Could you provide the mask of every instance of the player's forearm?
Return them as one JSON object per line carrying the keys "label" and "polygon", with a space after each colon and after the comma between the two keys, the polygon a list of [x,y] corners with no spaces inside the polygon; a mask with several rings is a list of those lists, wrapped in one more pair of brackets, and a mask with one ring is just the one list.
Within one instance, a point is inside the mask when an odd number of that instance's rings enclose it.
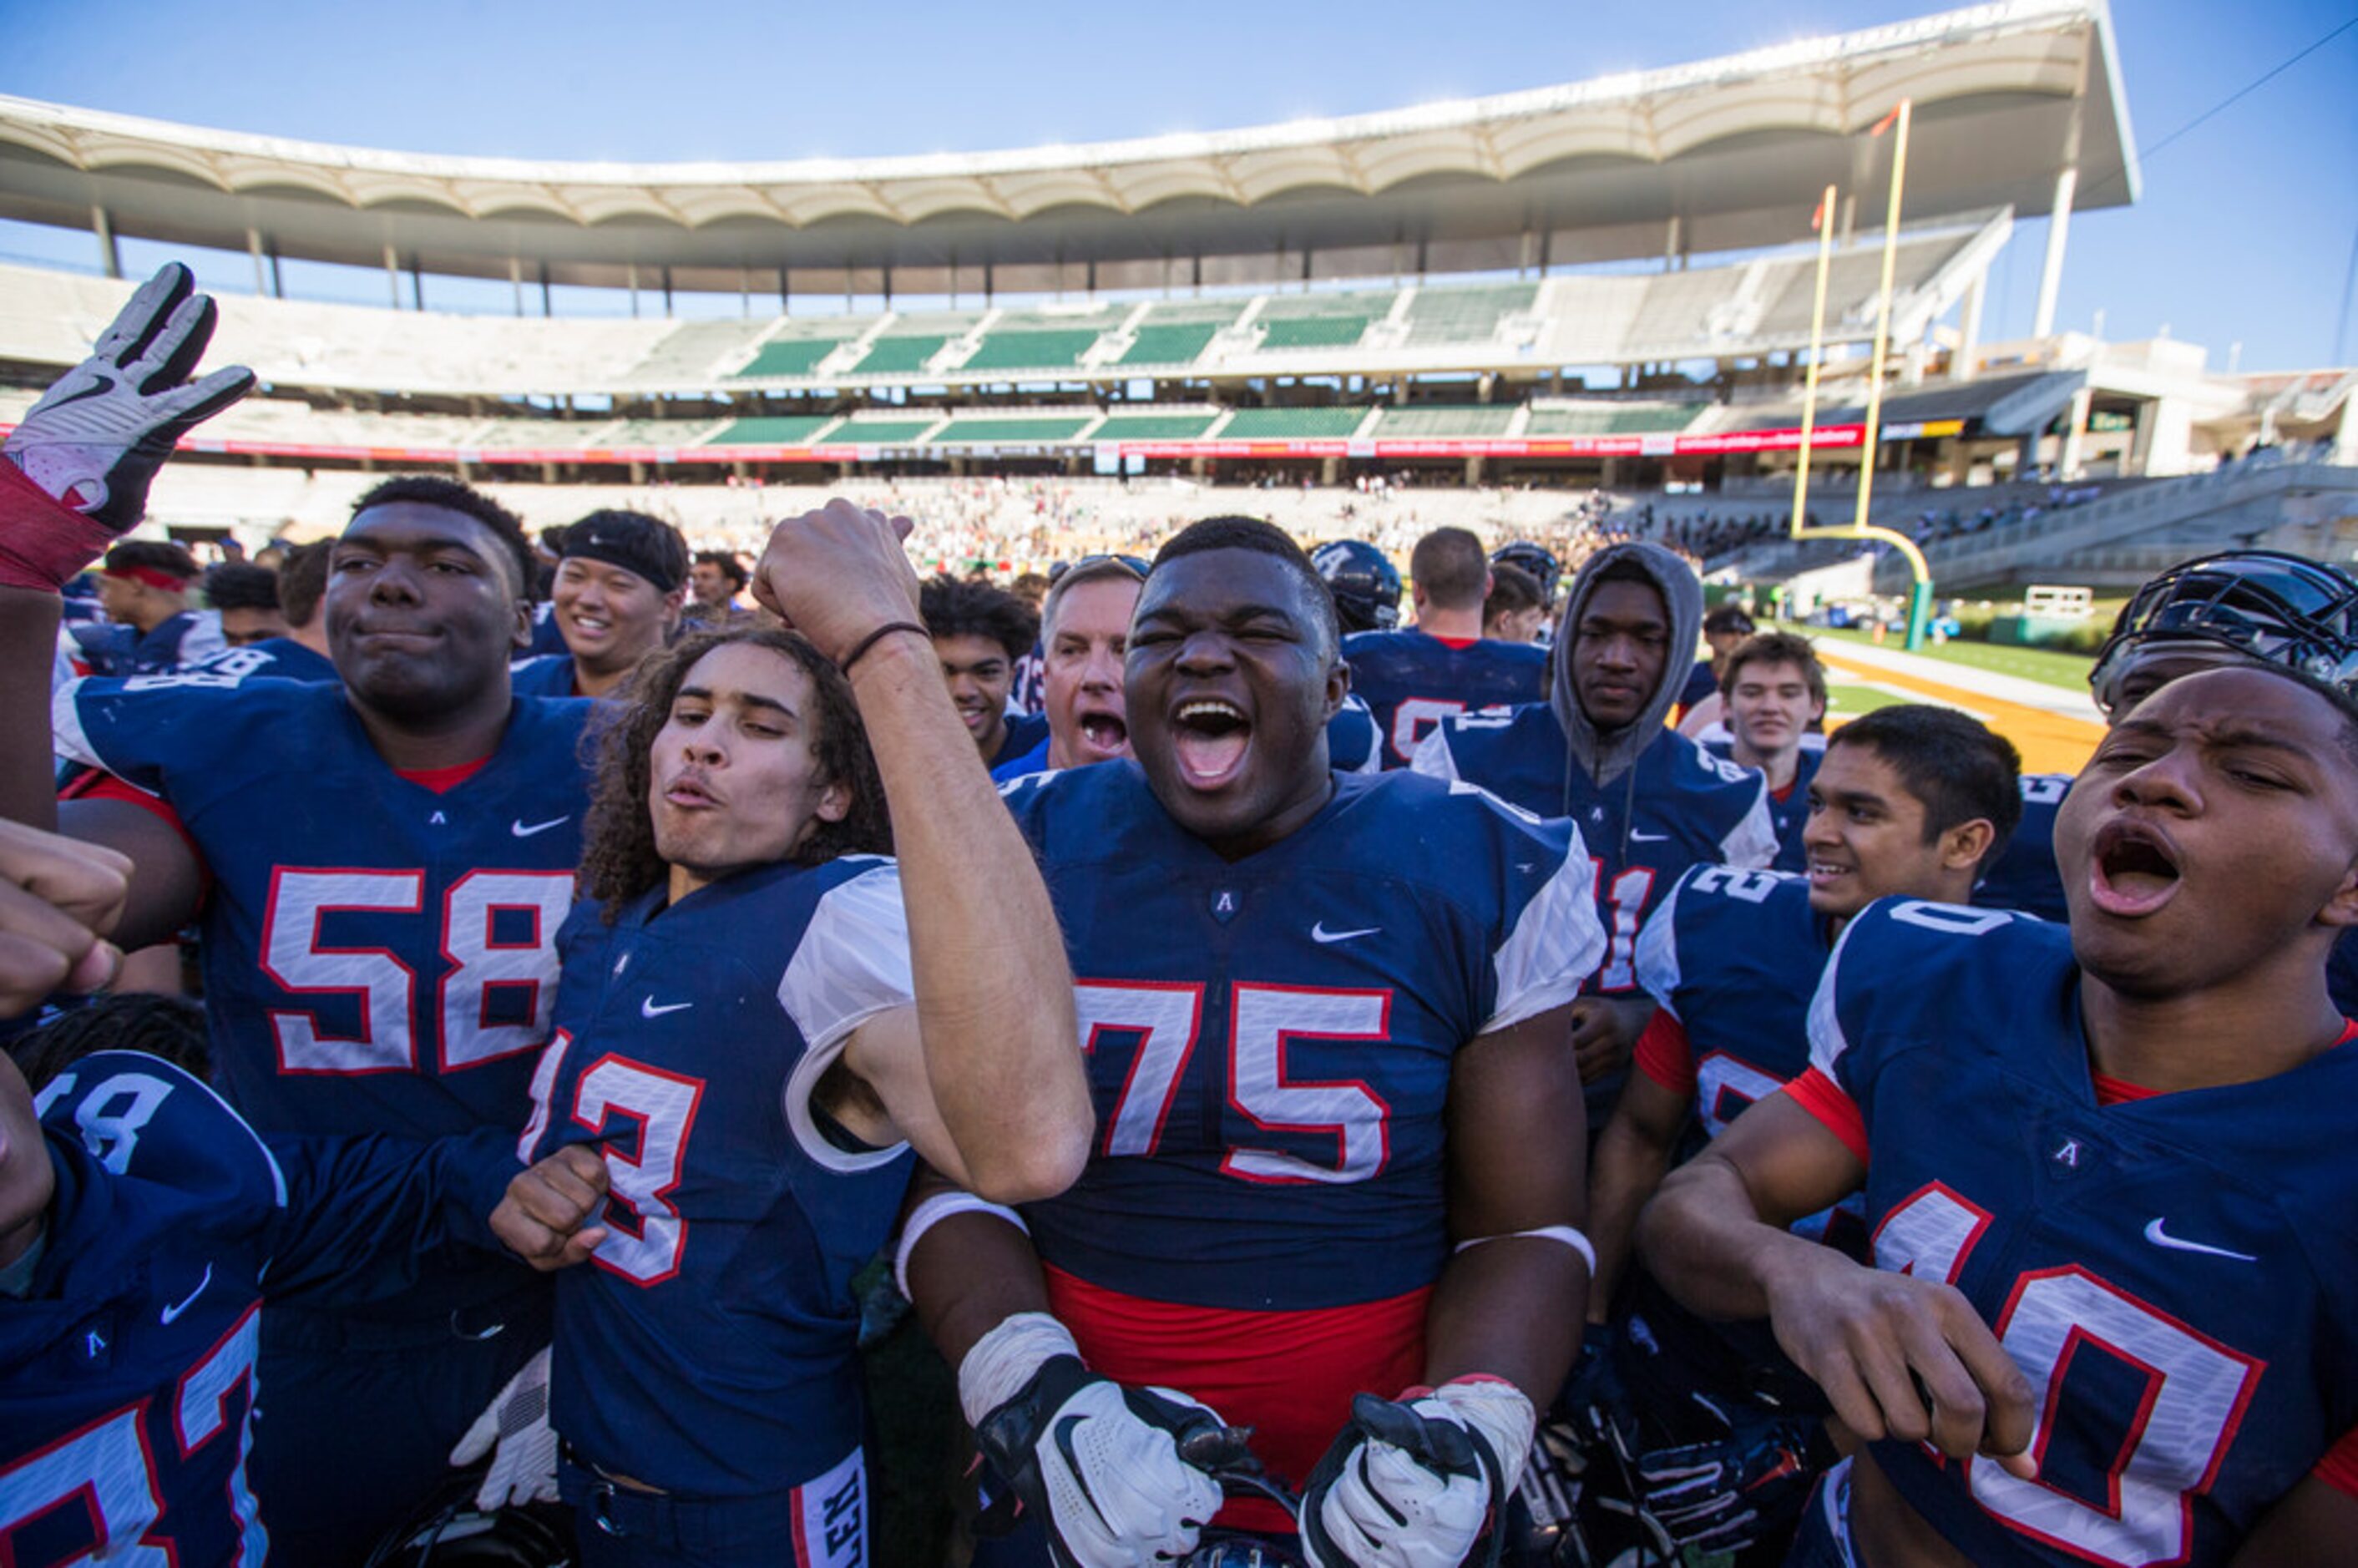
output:
{"label": "player's forearm", "polygon": [[1599,1137],[1591,1179],[1589,1235],[1597,1253],[1596,1270],[1587,1291],[1587,1315],[1590,1322],[1604,1323],[1629,1259],[1638,1216],[1660,1186],[1671,1162],[1671,1146],[1655,1139],[1626,1116],[1617,1113]]}
{"label": "player's forearm", "polygon": [[929,1227],[906,1255],[903,1270],[907,1290],[922,1325],[952,1368],[958,1367],[977,1342],[1008,1318],[1021,1313],[1046,1313],[1050,1308],[1039,1261],[1023,1230],[989,1214],[956,1214]]}
{"label": "player's forearm", "polygon": [[1737,1168],[1708,1150],[1665,1176],[1654,1199],[1641,1211],[1636,1231],[1637,1249],[1654,1277],[1688,1308],[1707,1318],[1725,1321],[1768,1317],[1771,1312],[1774,1286],[1782,1270],[1838,1255],[1763,1219]]}
{"label": "player's forearm", "polygon": [[852,681],[890,802],[910,934],[916,1008],[936,1106],[972,1174],[999,1192],[1046,1196],[1070,1184],[1085,1161],[1093,1120],[1076,1037],[1070,972],[1055,915],[1028,847],[1008,815],[946,692],[932,647],[914,635],[899,634],[879,643],[854,665]]}
{"label": "player's forearm", "polygon": [[59,596],[29,589],[0,587],[0,816],[46,829],[55,829],[57,816],[49,714],[50,688],[60,610]]}
{"label": "player's forearm", "polygon": [[1455,1378],[1482,1373],[1508,1379],[1542,1411],[1563,1385],[1577,1353],[1588,1283],[1585,1263],[1576,1250],[1545,1238],[1508,1237],[1476,1245],[1453,1257],[1437,1282],[1427,1311],[1426,1382],[1436,1387]]}

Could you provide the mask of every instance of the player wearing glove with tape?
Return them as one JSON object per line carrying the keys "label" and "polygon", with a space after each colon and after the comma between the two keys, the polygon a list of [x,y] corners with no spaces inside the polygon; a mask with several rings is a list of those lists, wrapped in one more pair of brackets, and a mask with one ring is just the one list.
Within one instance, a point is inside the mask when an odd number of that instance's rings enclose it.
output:
{"label": "player wearing glove with tape", "polygon": [[1308,1549],[1329,1566],[1455,1563],[1476,1550],[1487,1518],[1515,1479],[1532,1435],[1531,1396],[1552,1394],[1571,1365],[1585,1282],[1580,1091],[1563,1064],[1572,998],[1603,951],[1585,850],[1567,824],[1542,824],[1481,794],[1401,773],[1339,779],[1328,767],[1324,730],[1347,688],[1332,598],[1299,547],[1264,523],[1227,517],[1196,524],[1164,546],[1140,595],[1127,647],[1124,703],[1138,767],[1076,770],[1022,782],[1007,801],[1042,860],[1070,952],[1101,1130],[1087,1169],[1070,1192],[1012,1213],[920,1204],[903,1231],[911,1297],[959,1376],[984,1451],[1027,1501],[1033,1532],[979,1545],[976,1563],[1143,1564],[1184,1556],[1208,1525],[1292,1533],[1298,1521],[1250,1497],[1214,1512],[1220,1465],[1201,1450],[1197,1422],[1250,1429],[1250,1453],[1278,1483],[1306,1493],[1298,1523]]}

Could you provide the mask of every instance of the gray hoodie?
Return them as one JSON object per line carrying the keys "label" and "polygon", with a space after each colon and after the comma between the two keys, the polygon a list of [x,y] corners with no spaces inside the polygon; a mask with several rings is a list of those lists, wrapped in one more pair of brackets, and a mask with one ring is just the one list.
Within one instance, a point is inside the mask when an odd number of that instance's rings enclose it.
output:
{"label": "gray hoodie", "polygon": [[[1556,632],[1550,705],[1565,735],[1568,758],[1601,788],[1630,769],[1643,751],[1664,732],[1663,725],[1690,671],[1703,617],[1703,587],[1693,570],[1671,550],[1648,542],[1633,541],[1610,546],[1589,557],[1575,577]],[[1636,719],[1621,729],[1600,732],[1581,710],[1572,672],[1573,634],[1600,574],[1617,561],[1630,561],[1641,568],[1661,594],[1671,621],[1668,654],[1660,684]]]}

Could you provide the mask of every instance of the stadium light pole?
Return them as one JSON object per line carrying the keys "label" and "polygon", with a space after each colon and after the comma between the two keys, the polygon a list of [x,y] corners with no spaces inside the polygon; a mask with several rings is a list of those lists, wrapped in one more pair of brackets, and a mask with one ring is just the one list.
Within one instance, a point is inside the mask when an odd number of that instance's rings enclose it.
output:
{"label": "stadium light pole", "polygon": [[[1879,427],[1882,369],[1888,344],[1888,332],[1912,101],[1904,98],[1869,134],[1876,137],[1897,125],[1887,211],[1877,318],[1870,365],[1869,396],[1862,438],[1862,466],[1854,521],[1850,526],[1811,530],[1803,525],[1801,503],[1805,496],[1806,473],[1797,479],[1792,537],[1838,537],[1876,540],[1891,545],[1907,559],[1913,573],[1905,644],[1909,651],[1920,651],[1925,643],[1931,600],[1931,582],[1928,564],[1917,543],[1898,531],[1867,524]],[[1831,204],[1823,202],[1819,218],[1822,227],[1820,275],[1812,329],[1812,344],[1821,341],[1830,252]],[[1802,462],[1806,470],[1817,374],[1814,352],[1805,392],[1805,419]]]}

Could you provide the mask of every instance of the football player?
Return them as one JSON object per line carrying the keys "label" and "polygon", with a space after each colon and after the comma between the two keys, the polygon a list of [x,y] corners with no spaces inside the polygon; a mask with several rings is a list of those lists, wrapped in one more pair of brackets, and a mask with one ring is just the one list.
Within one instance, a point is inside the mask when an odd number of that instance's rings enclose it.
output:
{"label": "football player", "polygon": [[[1023,780],[1007,799],[1041,860],[1070,949],[1101,1135],[1072,1191],[1014,1213],[946,1193],[921,1202],[904,1229],[903,1274],[931,1333],[958,1370],[961,1403],[995,1465],[1020,1490],[1056,1563],[1130,1563],[1184,1556],[1220,1506],[1218,1487],[1174,1443],[1237,1422],[1271,1473],[1305,1491],[1298,1520],[1313,1557],[1323,1563],[1458,1563],[1520,1473],[1542,1401],[1569,1368],[1586,1272],[1577,1091],[1562,1063],[1567,1005],[1603,948],[1580,838],[1481,794],[1401,773],[1343,777],[1328,768],[1324,730],[1345,692],[1332,600],[1300,548],[1266,522],[1226,517],[1195,524],[1163,546],[1141,594],[1125,663],[1132,761]],[[1239,1503],[1234,1523],[1291,1529],[1293,1521]]]}
{"label": "football player", "polygon": [[1049,732],[1045,714],[1015,716],[1009,701],[1018,664],[1035,645],[1039,619],[1020,599],[987,584],[943,577],[927,581],[922,591],[922,620],[933,632],[943,676],[987,767],[996,768],[1025,755]]}
{"label": "football player", "polygon": [[708,550],[696,553],[689,572],[689,597],[682,611],[685,620],[708,626],[732,625],[752,616],[754,611],[738,602],[737,596],[746,589],[749,580],[745,567],[734,553],[723,550]]}
{"label": "football player", "polygon": [[1383,766],[1407,767],[1419,744],[1441,720],[1453,714],[1537,699],[1545,693],[1546,652],[1531,644],[1485,640],[1482,612],[1492,578],[1477,537],[1463,528],[1444,527],[1427,533],[1413,547],[1410,564],[1415,625],[1405,630],[1365,632],[1347,637],[1343,647],[1354,690],[1372,709],[1383,743]]}
{"label": "football player", "polygon": [[276,600],[286,625],[281,633],[217,654],[191,667],[191,672],[241,679],[254,676],[309,682],[333,682],[338,679],[319,609],[325,593],[332,541],[322,540],[287,549],[276,574]]}
{"label": "football player", "polygon": [[[1588,1312],[1593,1325],[1609,1324],[1636,1216],[1680,1152],[1693,1111],[1706,1140],[1810,1065],[1807,1011],[1833,941],[1851,916],[1880,896],[1962,903],[2018,814],[2017,762],[2011,744],[1963,713],[1919,704],[1871,711],[1834,732],[1809,795],[1807,877],[1704,865],[1686,871],[1658,905],[1637,946],[1638,979],[1659,1006],[1639,1044],[1623,1095],[1597,1141],[1592,1180],[1592,1228],[1599,1256]],[[1593,1349],[1616,1357],[1640,1421],[1639,1477],[1657,1477],[1653,1513],[1683,1543],[1724,1551],[1775,1533],[1780,1522],[1761,1476],[1738,1473],[1743,1459],[1807,1452],[1813,1410],[1774,1379],[1774,1348],[1698,1324],[1675,1305],[1649,1293],[1637,1302],[1628,1333],[1596,1335]],[[1799,1222],[1798,1232],[1864,1257],[1866,1238],[1853,1203]],[[1778,1477],[1796,1508],[1809,1477],[1797,1463]]]}
{"label": "football player", "polygon": [[1596,862],[1595,897],[1612,946],[1576,1012],[1574,1039],[1594,1121],[1600,1126],[1618,1092],[1618,1076],[1651,1008],[1636,988],[1633,950],[1653,897],[1693,864],[1766,868],[1778,851],[1763,777],[1714,757],[1663,724],[1677,692],[1673,654],[1693,645],[1703,597],[1697,577],[1679,557],[1658,546],[1638,542],[1615,545],[1592,556],[1574,579],[1559,629],[1552,692],[1546,701],[1449,718],[1428,738],[1414,760],[1417,772],[1476,784],[1538,816],[1573,817]]}
{"label": "football player", "polygon": [[[556,981],[554,935],[569,903],[587,781],[578,752],[588,704],[511,697],[507,661],[524,641],[529,547],[514,516],[465,485],[435,477],[392,478],[364,494],[334,549],[324,613],[342,686],[194,678],[78,683],[59,692],[50,723],[45,646],[36,671],[15,634],[57,615],[39,585],[70,572],[108,529],[130,526],[175,434],[242,393],[251,375],[224,370],[181,388],[210,330],[212,309],[177,265],[136,293],[88,360],[51,390],[98,389],[65,402],[60,427],[38,404],[9,439],[0,478],[0,736],[9,811],[37,825],[59,810],[27,785],[56,750],[121,781],[65,806],[68,831],[126,852],[135,868],[116,941],[146,947],[200,915],[215,1072],[229,1102],[263,1132],[445,1137],[520,1123]],[[546,1338],[546,1285],[514,1260],[456,1251],[424,1262],[414,1284],[362,1311],[280,1310],[263,1327],[264,1387],[271,1390],[254,1455],[256,1489],[272,1509],[282,1562],[349,1563],[442,1478],[452,1445]]]}
{"label": "football player", "polygon": [[1705,613],[1701,626],[1709,654],[1689,667],[1671,720],[1685,732],[1693,733],[1721,718],[1725,659],[1741,642],[1756,633],[1756,624],[1743,606],[1725,602]]}
{"label": "football player", "polygon": [[1353,538],[1323,543],[1310,552],[1310,557],[1333,598],[1344,634],[1392,630],[1399,624],[1402,582],[1398,569],[1385,554],[1370,543]]}
{"label": "football player", "polygon": [[[1791,1562],[1896,1568],[2105,1563],[2350,1563],[2358,1539],[2357,1243],[2346,1220],[2358,1198],[2345,1107],[2358,1086],[2357,1029],[2330,1001],[2325,969],[2335,935],[2358,924],[2358,710],[2345,691],[2273,665],[2234,665],[2181,676],[2122,717],[2075,784],[2056,823],[2071,924],[1911,899],[1878,901],[1845,927],[1811,1009],[1812,1065],[1667,1178],[1639,1230],[1648,1268],[1707,1317],[1767,1317],[1779,1343],[1866,1446],[1820,1485]],[[1874,1267],[1794,1236],[1788,1224],[1863,1188]]]}
{"label": "football player", "polygon": [[563,529],[559,537],[560,558],[551,586],[552,613],[568,652],[526,659],[515,667],[511,686],[519,696],[603,697],[616,694],[640,661],[665,643],[678,626],[688,571],[688,548],[677,528],[649,515],[623,510],[599,510]]}
{"label": "football player", "polygon": [[1523,568],[1493,560],[1491,588],[1483,606],[1484,639],[1514,643],[1535,643],[1549,611],[1536,580]]}
{"label": "football player", "polygon": [[[263,1139],[189,1072],[156,1055],[103,1047],[54,1061],[37,1094],[7,1054],[0,1053],[0,1556],[12,1563],[169,1561],[189,1566],[261,1563],[270,1551],[269,1521],[246,1487],[264,1299],[351,1300],[395,1285],[449,1238],[494,1246],[484,1222],[515,1169],[512,1146],[498,1131],[423,1146],[390,1139]],[[105,981],[114,949],[101,936],[125,902],[132,868],[112,850],[0,822],[0,1014],[32,1007],[54,987],[83,989]],[[599,1238],[593,1232],[550,1252],[550,1266],[578,1261]],[[568,1180],[601,1183],[596,1162],[573,1155]]]}
{"label": "football player", "polygon": [[200,573],[192,556],[178,544],[135,538],[111,546],[96,577],[98,597],[108,622],[76,636],[83,654],[94,673],[120,676],[163,673],[217,653],[226,645],[218,619],[189,606],[189,594]]}
{"label": "football player", "polygon": [[[1071,979],[1044,887],[952,707],[915,607],[916,581],[883,517],[841,503],[779,527],[760,568],[760,592],[807,634],[744,629],[699,634],[650,661],[603,741],[578,907],[560,939],[564,976],[523,1146],[540,1154],[577,1142],[599,1150],[613,1179],[595,1267],[560,1280],[551,1386],[554,1425],[572,1447],[562,1478],[588,1564],[779,1563],[843,1568],[870,1560],[854,1274],[887,1240],[916,1152],[969,1189],[999,1202],[1044,1198],[1069,1184],[1086,1156],[1093,1119],[1069,1007]],[[525,1175],[512,1204],[560,1237],[590,1211]],[[896,867],[886,796],[923,806],[898,815]]]}
{"label": "football player", "polygon": [[1791,633],[1773,632],[1749,636],[1726,654],[1722,686],[1726,739],[1709,734],[1698,737],[1709,752],[1762,773],[1768,786],[1769,813],[1779,844],[1774,869],[1796,872],[1805,868],[1803,836],[1810,814],[1809,783],[1822,759],[1825,739],[1818,730],[1829,700],[1823,668],[1808,639]]}
{"label": "football player", "polygon": [[1002,781],[1053,768],[1067,768],[1122,758],[1129,754],[1127,721],[1122,700],[1122,664],[1130,616],[1145,575],[1141,563],[1118,556],[1098,556],[1077,561],[1047,590],[1041,615],[1040,641],[1044,650],[1043,699],[1048,734],[1025,754],[992,769],[992,777]]}
{"label": "football player", "polygon": [[279,600],[277,573],[267,568],[238,562],[222,562],[205,571],[201,587],[208,606],[218,618],[222,641],[229,648],[241,648],[284,636],[287,629]]}

